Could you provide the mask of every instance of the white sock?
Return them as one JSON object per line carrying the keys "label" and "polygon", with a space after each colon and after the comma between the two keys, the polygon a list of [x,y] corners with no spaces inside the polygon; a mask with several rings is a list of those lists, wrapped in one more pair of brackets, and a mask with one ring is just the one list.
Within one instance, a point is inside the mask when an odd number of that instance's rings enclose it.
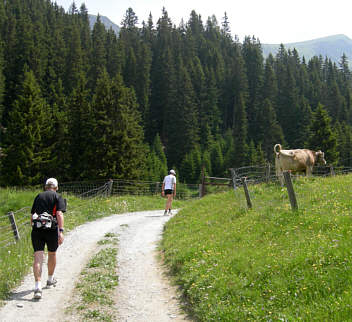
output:
{"label": "white sock", "polygon": [[53,281],[53,275],[48,275],[48,281],[51,282]]}
{"label": "white sock", "polygon": [[41,289],[42,288],[41,285],[41,281],[36,281],[35,284],[35,289]]}

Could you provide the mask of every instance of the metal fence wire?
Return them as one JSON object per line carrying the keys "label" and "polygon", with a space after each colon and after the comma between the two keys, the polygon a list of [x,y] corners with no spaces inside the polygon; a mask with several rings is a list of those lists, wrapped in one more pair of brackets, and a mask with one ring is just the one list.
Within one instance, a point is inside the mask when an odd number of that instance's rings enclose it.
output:
{"label": "metal fence wire", "polygon": [[[127,180],[115,179],[113,180],[98,180],[82,182],[73,182],[61,183],[59,186],[59,192],[63,192],[70,193],[82,198],[102,197],[126,195],[157,195],[161,194],[162,182],[145,181]],[[194,198],[199,196],[199,184],[189,184],[177,183],[177,191],[176,198],[181,199],[185,199]]]}
{"label": "metal fence wire", "polygon": [[[248,184],[256,184],[266,182],[274,182],[278,181],[276,174],[275,166],[269,163],[264,165],[259,165],[247,166],[233,169],[233,180],[236,186],[242,186],[241,178],[245,177]],[[315,166],[313,169],[313,176],[327,177],[327,176],[348,174],[352,172],[352,167],[342,166],[336,166],[328,165],[326,166]],[[292,173],[292,177],[293,179],[297,178],[301,176],[305,176],[305,173]]]}
{"label": "metal fence wire", "polygon": [[[16,242],[13,229],[10,223],[9,218],[9,214],[4,215],[0,216],[0,247],[6,247]],[[29,214],[30,208],[29,206],[20,209],[12,213],[15,220],[19,237],[23,236],[27,236],[30,230],[30,220]]]}
{"label": "metal fence wire", "polygon": [[[232,169],[228,178],[224,178],[206,177],[209,181],[204,184],[191,184],[177,183],[177,198],[184,199],[197,198],[204,195],[205,190],[209,193],[224,191],[243,186],[243,177],[248,185],[266,182],[274,182],[278,181],[275,171],[275,167],[270,163],[262,165],[249,166]],[[61,183],[59,187],[60,193],[66,193],[75,195],[81,198],[87,198],[91,199],[103,197],[130,195],[161,195],[162,182],[111,179],[109,180],[99,180],[80,182],[71,182]],[[10,223],[8,214],[0,214],[0,248],[6,247],[15,243],[15,239],[14,232]],[[30,224],[29,215],[30,207],[25,207],[14,212],[13,213],[17,225],[18,233],[20,237],[28,235],[30,230]],[[352,167],[338,166],[314,166],[313,176],[326,176],[347,174],[352,172]],[[297,177],[305,174],[292,174],[293,181]]]}

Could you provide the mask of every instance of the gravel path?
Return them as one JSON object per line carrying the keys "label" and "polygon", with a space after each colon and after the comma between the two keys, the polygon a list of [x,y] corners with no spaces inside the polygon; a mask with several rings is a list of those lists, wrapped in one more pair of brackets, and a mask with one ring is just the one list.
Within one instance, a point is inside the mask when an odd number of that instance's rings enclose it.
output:
{"label": "gravel path", "polygon": [[[96,249],[98,241],[102,239],[107,232],[113,232],[119,236],[118,264],[119,285],[116,289],[115,301],[118,311],[118,321],[141,322],[187,321],[188,319],[181,311],[175,288],[170,285],[157,258],[157,244],[161,237],[163,226],[171,218],[163,215],[163,211],[146,211],[119,215],[115,215],[82,225],[66,235],[64,244],[60,246],[57,255],[57,265],[55,275],[59,281],[55,288],[43,289],[43,297],[39,302],[33,300],[33,274],[26,276],[21,286],[15,290],[12,296],[0,310],[0,321],[4,322],[59,321],[65,321],[64,308],[68,305],[75,283],[78,279],[80,273]],[[47,275],[46,265],[44,264],[42,278],[45,282]]]}

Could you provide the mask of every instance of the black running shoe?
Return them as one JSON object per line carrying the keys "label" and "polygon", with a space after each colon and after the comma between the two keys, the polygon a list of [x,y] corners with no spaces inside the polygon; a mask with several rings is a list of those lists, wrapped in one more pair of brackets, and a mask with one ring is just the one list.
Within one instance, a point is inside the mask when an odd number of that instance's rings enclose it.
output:
{"label": "black running shoe", "polygon": [[34,299],[38,300],[42,298],[42,290],[40,289],[35,289],[34,292]]}
{"label": "black running shoe", "polygon": [[57,283],[57,281],[54,277],[52,280],[53,281],[49,281],[48,279],[47,284],[46,286],[49,287],[54,286],[55,287]]}

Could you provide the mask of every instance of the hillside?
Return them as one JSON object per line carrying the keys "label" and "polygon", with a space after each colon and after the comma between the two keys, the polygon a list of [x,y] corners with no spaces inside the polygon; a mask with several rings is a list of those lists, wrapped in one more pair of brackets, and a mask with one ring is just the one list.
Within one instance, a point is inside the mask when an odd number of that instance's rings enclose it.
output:
{"label": "hillside", "polygon": [[199,321],[350,321],[352,310],[352,266],[351,213],[352,207],[349,188],[352,183],[352,175],[325,178],[304,178],[294,181],[294,187],[298,200],[299,210],[295,212],[291,211],[286,190],[276,184],[250,185],[249,191],[254,202],[251,210],[246,209],[246,203],[243,189],[220,194],[209,195],[184,208],[166,224],[163,241],[164,257],[190,304],[191,311]]}
{"label": "hillside", "polygon": [[[351,63],[352,57],[352,40],[345,35],[339,34],[341,35],[334,35],[326,37],[301,42],[291,43],[284,44],[285,48],[293,50],[295,48],[299,53],[301,57],[305,57],[307,61],[314,56],[322,55],[324,59],[326,57],[331,58],[334,62],[338,63],[340,60],[342,55],[345,54],[348,58]],[[277,52],[280,44],[262,44],[264,57],[267,57],[271,52],[274,56]]]}

